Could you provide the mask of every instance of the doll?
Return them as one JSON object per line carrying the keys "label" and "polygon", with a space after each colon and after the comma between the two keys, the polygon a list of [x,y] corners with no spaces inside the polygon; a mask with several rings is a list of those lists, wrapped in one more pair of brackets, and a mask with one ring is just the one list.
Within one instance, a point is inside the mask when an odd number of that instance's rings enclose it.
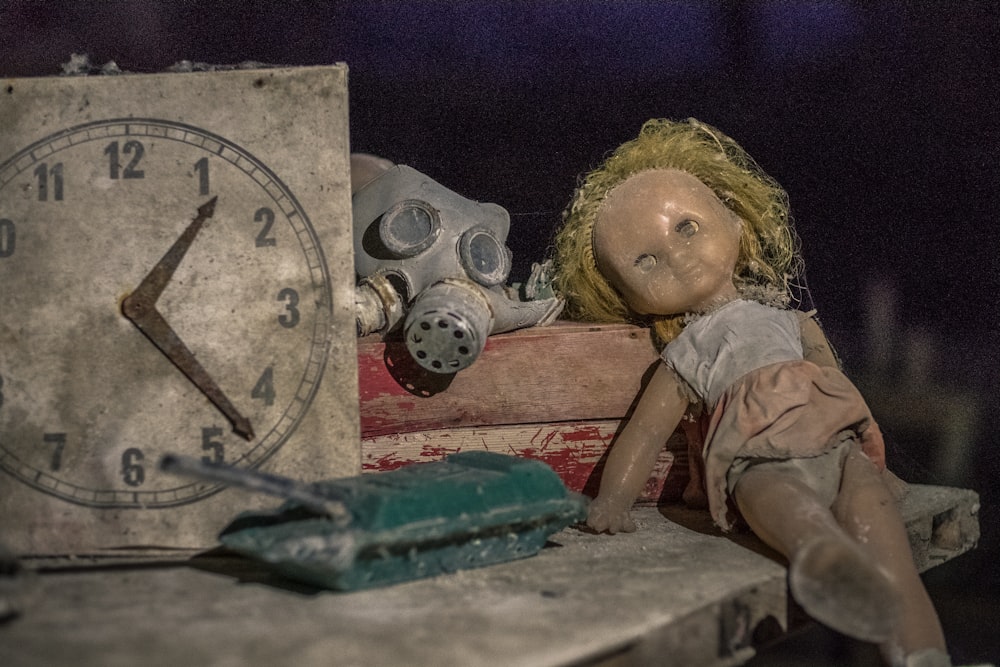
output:
{"label": "doll", "polygon": [[703,483],[713,521],[727,531],[740,516],[761,539],[789,560],[789,587],[794,598],[813,618],[849,636],[878,643],[890,665],[951,665],[937,616],[914,565],[905,528],[886,478],[882,437],[863,398],[841,371],[816,320],[790,308],[790,282],[802,265],[784,191],[729,136],[692,118],[685,122],[649,120],[636,138],[620,147],[579,185],[555,239],[556,286],[566,300],[569,317],[600,322],[629,322],[651,326],[663,347],[661,359],[609,453],[597,496],[590,506],[587,524],[597,532],[634,531],[629,509],[651,473],[659,451],[681,421],[701,418]]}

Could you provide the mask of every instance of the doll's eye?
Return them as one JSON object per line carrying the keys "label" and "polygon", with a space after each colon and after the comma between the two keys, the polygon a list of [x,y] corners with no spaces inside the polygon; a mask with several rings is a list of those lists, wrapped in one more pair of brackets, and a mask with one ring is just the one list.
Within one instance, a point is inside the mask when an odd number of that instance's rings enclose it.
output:
{"label": "doll's eye", "polygon": [[690,220],[684,220],[675,226],[675,231],[685,237],[689,238],[694,236],[699,231],[699,225],[696,221]]}
{"label": "doll's eye", "polygon": [[657,261],[656,257],[650,254],[643,254],[635,259],[635,265],[640,271],[647,272],[651,270],[656,265]]}

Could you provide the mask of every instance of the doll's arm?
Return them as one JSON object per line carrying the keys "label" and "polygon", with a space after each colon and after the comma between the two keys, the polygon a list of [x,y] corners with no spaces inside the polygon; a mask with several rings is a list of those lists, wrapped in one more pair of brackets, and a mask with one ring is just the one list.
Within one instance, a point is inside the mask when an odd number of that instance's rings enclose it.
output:
{"label": "doll's arm", "polygon": [[[803,315],[800,321],[801,336],[804,358],[820,366],[829,366],[839,369],[840,364],[829,342],[817,321],[811,316]],[[876,465],[880,469],[885,469],[885,449],[883,436],[878,425],[872,416],[868,425],[861,433],[861,443],[863,451]]]}
{"label": "doll's arm", "polygon": [[805,359],[814,363],[819,366],[827,366],[840,369],[840,365],[835,353],[819,324],[813,317],[802,314],[800,321],[800,334]]}
{"label": "doll's arm", "polygon": [[629,510],[651,474],[660,451],[677,426],[688,404],[672,371],[664,364],[660,364],[642,393],[632,415],[612,446],[603,471],[598,496],[590,505],[587,524],[598,532],[633,532],[635,526],[629,515]]}

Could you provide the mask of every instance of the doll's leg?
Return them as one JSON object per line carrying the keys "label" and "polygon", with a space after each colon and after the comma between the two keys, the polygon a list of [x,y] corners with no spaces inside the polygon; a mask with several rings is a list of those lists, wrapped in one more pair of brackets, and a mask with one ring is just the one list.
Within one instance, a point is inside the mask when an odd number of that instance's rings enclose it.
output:
{"label": "doll's leg", "polygon": [[945,650],[944,636],[935,610],[914,564],[905,525],[897,508],[896,503],[877,468],[855,445],[851,449],[845,462],[840,492],[832,507],[834,515],[847,532],[870,552],[875,561],[888,575],[901,600],[901,616],[889,642],[883,643],[883,651],[891,664],[904,664],[903,658],[925,649]]}
{"label": "doll's leg", "polygon": [[734,489],[734,496],[742,515],[756,535],[789,559],[789,583],[793,597],[815,619],[844,634],[867,641],[884,642],[892,636],[898,617],[898,601],[890,581],[863,547],[859,546],[838,523],[830,509],[832,498],[819,495],[804,476],[797,475],[793,469],[769,464],[750,466],[739,478]]}

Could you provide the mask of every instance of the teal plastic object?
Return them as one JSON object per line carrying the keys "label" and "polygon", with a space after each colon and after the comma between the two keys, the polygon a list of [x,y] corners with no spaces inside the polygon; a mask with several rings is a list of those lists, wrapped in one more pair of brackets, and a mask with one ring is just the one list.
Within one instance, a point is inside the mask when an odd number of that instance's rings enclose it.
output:
{"label": "teal plastic object", "polygon": [[243,513],[220,536],[221,542],[233,550],[268,563],[287,577],[324,588],[352,590],[374,587],[527,557],[538,553],[550,535],[586,517],[587,498],[567,490],[553,470],[544,462],[482,451],[451,454],[443,461],[411,465],[389,472],[365,475],[309,485],[311,493],[343,503],[349,514],[348,520],[339,522],[290,500],[274,511]]}

